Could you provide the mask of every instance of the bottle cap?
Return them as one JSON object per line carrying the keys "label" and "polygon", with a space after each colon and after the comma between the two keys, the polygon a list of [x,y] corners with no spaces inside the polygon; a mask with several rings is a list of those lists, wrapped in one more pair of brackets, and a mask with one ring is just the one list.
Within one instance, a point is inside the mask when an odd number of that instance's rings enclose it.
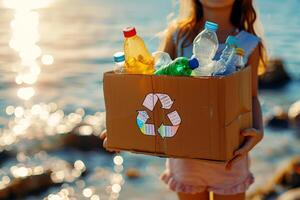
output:
{"label": "bottle cap", "polygon": [[118,52],[116,53],[115,53],[113,57],[114,57],[114,62],[124,62],[125,60],[125,56],[124,52]]}
{"label": "bottle cap", "polygon": [[242,56],[246,55],[245,54],[245,52],[243,48],[236,48],[236,54]]}
{"label": "bottle cap", "polygon": [[230,45],[231,46],[237,46],[237,41],[235,37],[230,35],[231,36],[228,36],[226,40],[226,44]]}
{"label": "bottle cap", "polygon": [[212,22],[206,21],[205,25],[205,29],[211,30],[215,32],[216,31],[218,30],[218,24]]}
{"label": "bottle cap", "polygon": [[135,36],[137,34],[136,31],[135,27],[128,27],[124,29],[123,28],[123,33],[125,38],[129,38]]}
{"label": "bottle cap", "polygon": [[191,69],[193,70],[199,67],[199,62],[197,58],[193,57],[187,61],[189,62],[188,63]]}

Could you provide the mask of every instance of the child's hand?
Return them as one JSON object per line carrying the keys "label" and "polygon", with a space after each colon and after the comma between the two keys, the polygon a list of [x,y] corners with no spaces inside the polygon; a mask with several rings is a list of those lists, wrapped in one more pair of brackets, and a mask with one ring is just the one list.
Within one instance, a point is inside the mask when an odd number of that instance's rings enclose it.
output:
{"label": "child's hand", "polygon": [[260,131],[256,129],[252,128],[244,130],[241,134],[242,136],[246,137],[245,142],[242,147],[234,152],[234,156],[232,160],[231,160],[226,164],[226,168],[227,170],[231,170],[233,164],[237,162],[242,159],[243,159],[243,157],[247,155],[249,151],[251,151],[253,148],[255,146],[261,141],[263,137],[263,133]]}
{"label": "child's hand", "polygon": [[104,140],[103,141],[103,146],[107,151],[112,152],[121,153],[119,151],[115,151],[107,148],[107,132],[105,129],[100,135],[100,139]]}
{"label": "child's hand", "polygon": [[107,132],[105,129],[100,135],[100,139],[103,140],[103,146],[106,150],[107,144]]}

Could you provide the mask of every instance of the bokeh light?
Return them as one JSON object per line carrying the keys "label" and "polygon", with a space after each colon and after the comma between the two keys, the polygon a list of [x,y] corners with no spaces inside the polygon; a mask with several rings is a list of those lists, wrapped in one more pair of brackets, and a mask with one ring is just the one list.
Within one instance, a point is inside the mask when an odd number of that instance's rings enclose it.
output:
{"label": "bokeh light", "polygon": [[83,195],[87,198],[91,197],[93,194],[93,190],[90,188],[85,188],[83,191]]}
{"label": "bokeh light", "polygon": [[41,60],[44,65],[52,65],[54,63],[54,59],[52,55],[43,55]]}
{"label": "bokeh light", "polygon": [[12,106],[7,106],[6,109],[6,114],[9,115],[13,115],[15,110],[16,109]]}
{"label": "bokeh light", "polygon": [[113,184],[112,187],[112,191],[115,193],[119,193],[121,191],[121,187],[120,184]]}
{"label": "bokeh light", "polygon": [[118,155],[116,156],[115,156],[113,160],[116,166],[117,165],[122,165],[123,164],[123,160],[122,156]]}
{"label": "bokeh light", "polygon": [[26,87],[18,89],[17,94],[18,97],[24,100],[28,100],[32,98],[35,94],[35,90],[31,87]]}

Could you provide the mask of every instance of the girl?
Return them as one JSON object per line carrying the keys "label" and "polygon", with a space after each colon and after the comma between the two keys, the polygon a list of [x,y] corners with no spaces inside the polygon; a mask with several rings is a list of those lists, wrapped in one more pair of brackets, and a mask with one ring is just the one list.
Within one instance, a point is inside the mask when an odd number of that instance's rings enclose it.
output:
{"label": "girl", "polygon": [[[211,21],[217,23],[219,26],[217,33],[220,44],[217,54],[215,58],[218,59],[225,45],[223,44],[229,35],[235,35],[238,41],[238,46],[244,49],[246,53],[245,58],[252,67],[253,91],[252,90],[253,110],[253,127],[243,131],[241,134],[247,138],[244,145],[234,153],[235,157],[226,164],[218,164],[197,160],[168,158],[166,164],[166,169],[161,178],[169,187],[173,191],[177,192],[180,200],[209,200],[209,192],[214,192],[214,200],[245,200],[245,192],[253,181],[253,177],[249,170],[248,152],[263,138],[263,130],[261,109],[259,101],[257,97],[258,93],[257,85],[258,79],[257,72],[260,65],[265,66],[264,48],[262,43],[256,35],[254,24],[256,20],[256,13],[253,7],[252,0],[180,0],[180,11],[179,16],[175,22],[170,25],[166,32],[165,38],[162,44],[161,50],[169,53],[173,59],[180,56],[190,57],[192,54],[192,44],[194,39],[197,35],[204,27],[205,21]],[[101,136],[102,140],[106,138],[106,131]],[[106,140],[104,140],[104,147],[106,144]]]}
{"label": "girl", "polygon": [[258,65],[265,66],[264,46],[260,40],[256,35],[254,25],[256,21],[256,14],[252,0],[181,0],[179,18],[167,29],[165,39],[162,43],[161,50],[169,53],[173,59],[179,56],[192,57],[192,44],[194,39],[204,27],[205,21],[211,21],[216,23],[220,26],[217,34],[220,44],[215,59],[218,59],[224,48],[224,43],[228,35],[235,35],[238,42],[238,46],[244,49],[246,53],[245,58],[248,64],[252,66],[252,77],[253,89],[252,93],[253,107],[253,128],[245,130],[240,134],[246,137],[246,141],[242,147],[235,152],[235,157],[225,165],[205,162],[197,160],[179,159],[168,158],[166,164],[166,169],[161,178],[173,191],[177,192],[180,200],[209,200],[209,192],[214,192],[214,200],[241,200],[245,199],[245,192],[253,181],[253,177],[249,170],[248,152],[263,138],[263,130],[261,109],[259,101],[257,97],[258,93]]}

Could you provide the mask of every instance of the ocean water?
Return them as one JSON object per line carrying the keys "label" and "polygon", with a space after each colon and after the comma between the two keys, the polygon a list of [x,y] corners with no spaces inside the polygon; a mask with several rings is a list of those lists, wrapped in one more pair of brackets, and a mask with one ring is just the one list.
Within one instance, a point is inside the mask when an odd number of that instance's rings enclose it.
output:
{"label": "ocean water", "polygon": [[[171,0],[109,0],[39,0],[0,0],[0,128],[7,129],[9,122],[15,118],[8,108],[21,109],[29,107],[42,103],[54,103],[66,113],[74,112],[78,108],[84,108],[86,114],[105,111],[102,88],[102,73],[113,68],[112,57],[113,53],[122,49],[123,38],[121,29],[130,25],[136,26],[139,35],[143,37],[150,50],[155,52],[159,43],[158,33],[162,31],[167,25],[167,17],[177,9],[175,1]],[[265,116],[269,114],[275,106],[279,105],[287,109],[290,104],[300,99],[300,58],[298,54],[300,46],[300,14],[298,10],[300,4],[300,0],[264,1],[260,0],[256,2],[260,15],[265,34],[266,43],[271,57],[279,57],[284,59],[288,72],[292,77],[292,82],[279,90],[266,90],[260,92],[260,98]],[[255,149],[252,153],[252,169],[257,178],[256,184],[251,188],[252,190],[259,186],[272,175],[278,166],[293,155],[300,155],[300,143],[293,134],[294,130],[273,130],[266,128],[266,138]],[[152,157],[122,153],[124,161],[124,166],[135,167],[139,169],[143,175],[141,179],[136,181],[126,181],[120,193],[119,199],[153,199],[157,197],[164,197],[164,199],[173,199],[174,195],[157,179],[164,166],[164,159]],[[112,168],[112,157],[92,154],[94,159],[86,161],[91,169],[102,165],[107,168]],[[85,159],[84,154],[73,152],[71,156]],[[70,152],[61,152],[62,158]]]}

